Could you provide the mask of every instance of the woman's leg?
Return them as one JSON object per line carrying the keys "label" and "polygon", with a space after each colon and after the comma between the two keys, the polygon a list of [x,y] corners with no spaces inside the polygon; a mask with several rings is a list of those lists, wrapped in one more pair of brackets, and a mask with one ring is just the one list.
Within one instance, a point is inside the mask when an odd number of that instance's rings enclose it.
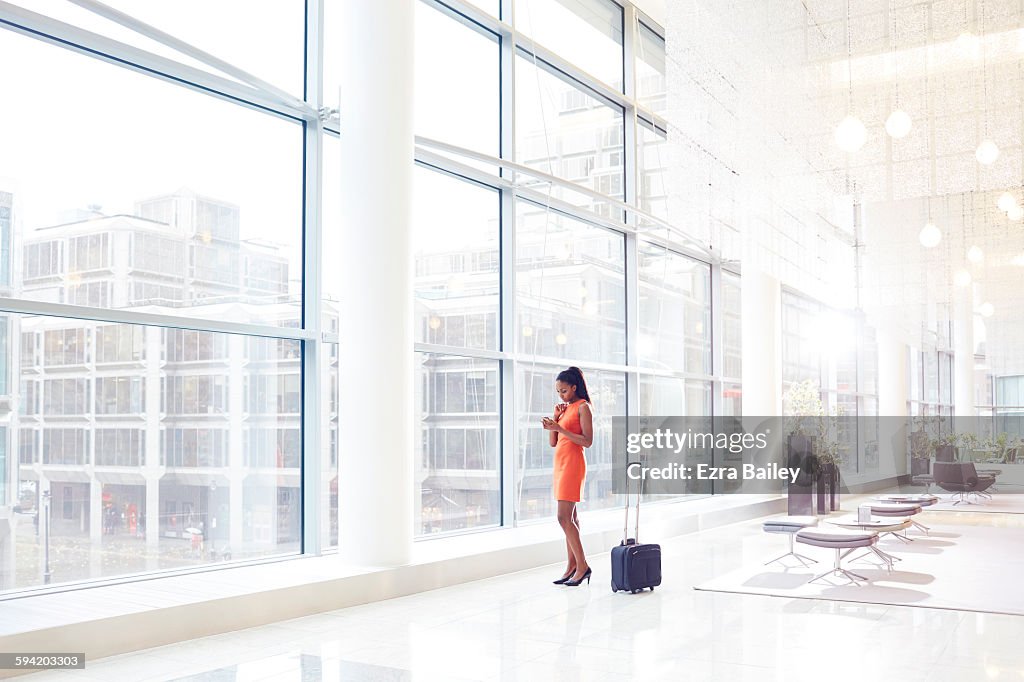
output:
{"label": "woman's leg", "polygon": [[583,551],[575,508],[576,503],[571,501],[558,500],[558,520],[566,536],[567,544],[574,558],[576,571],[573,579],[578,580],[589,567]]}
{"label": "woman's leg", "polygon": [[566,539],[567,557],[567,566],[562,576],[563,578],[570,577],[575,574],[576,564],[575,557],[569,544],[568,538]]}

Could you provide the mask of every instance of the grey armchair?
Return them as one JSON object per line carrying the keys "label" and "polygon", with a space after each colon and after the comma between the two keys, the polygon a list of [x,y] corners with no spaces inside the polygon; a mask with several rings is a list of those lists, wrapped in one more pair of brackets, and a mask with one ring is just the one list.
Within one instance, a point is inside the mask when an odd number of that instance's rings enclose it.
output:
{"label": "grey armchair", "polygon": [[985,491],[995,483],[995,476],[979,475],[973,462],[935,462],[933,466],[933,476],[937,485],[944,490],[954,493],[957,498],[953,505],[968,502],[968,495],[987,495]]}

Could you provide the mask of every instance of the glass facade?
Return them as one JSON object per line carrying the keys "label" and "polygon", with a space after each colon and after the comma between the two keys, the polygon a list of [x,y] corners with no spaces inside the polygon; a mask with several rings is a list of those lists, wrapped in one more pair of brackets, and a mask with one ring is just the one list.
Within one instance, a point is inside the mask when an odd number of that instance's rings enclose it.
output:
{"label": "glass facade", "polygon": [[787,400],[787,392],[798,383],[810,381],[818,389],[824,414],[836,417],[833,423],[836,429],[842,471],[848,474],[878,470],[878,422],[872,417],[878,417],[878,353],[874,330],[855,314],[832,309],[817,301],[790,291],[782,291],[783,411],[788,415],[791,408]]}
{"label": "glass facade", "polygon": [[[314,273],[308,254],[344,250],[339,235],[340,124],[294,105],[332,104],[340,96],[331,34],[340,18],[337,3],[325,3],[323,35],[306,35],[302,2],[257,12],[259,24],[280,38],[265,44],[249,33],[211,44],[242,3],[202,8],[190,1],[172,13],[116,2],[125,12],[234,61],[269,84],[261,96],[201,64],[71,5],[49,15],[152,53],[167,74],[107,61],[0,28],[0,59],[27,65],[8,74],[3,85],[10,97],[39,107],[0,107],[0,130],[47,130],[47,135],[13,136],[0,159],[0,193],[0,291],[31,311],[0,315],[0,430],[0,505],[17,504],[14,572],[0,570],[0,592],[40,585],[39,521],[49,498],[58,583],[306,552],[339,546],[339,373],[346,335],[360,332],[337,318],[339,291],[329,266]],[[644,230],[669,216],[665,44],[659,29],[640,22],[633,7],[608,0],[515,0],[515,24],[501,14],[514,3],[419,0],[415,6],[415,133],[488,157],[487,161],[418,149],[413,202],[414,298],[414,532],[419,537],[527,523],[553,516],[552,451],[539,421],[556,403],[553,378],[569,364],[583,368],[593,401],[595,442],[588,452],[583,514],[613,507],[611,422],[615,416],[742,414],[740,281],[697,247]],[[805,341],[816,303],[788,305],[784,334],[785,381],[826,377],[819,350]],[[870,413],[874,392],[869,350],[837,361],[834,382],[822,388],[847,408]],[[323,103],[303,66],[323,43]],[[304,527],[303,509],[315,500],[320,528]],[[317,456],[320,474],[312,489],[305,476]],[[67,101],[76,102],[75,125],[67,126]]]}

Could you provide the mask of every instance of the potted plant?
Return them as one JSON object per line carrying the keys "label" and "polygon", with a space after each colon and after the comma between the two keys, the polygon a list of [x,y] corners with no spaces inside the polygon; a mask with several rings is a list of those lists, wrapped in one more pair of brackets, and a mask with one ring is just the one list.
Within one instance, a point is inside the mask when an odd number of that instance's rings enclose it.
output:
{"label": "potted plant", "polygon": [[912,432],[910,439],[911,467],[911,476],[928,475],[931,473],[931,462],[935,449],[933,442],[925,430],[923,423],[919,423],[917,429]]}
{"label": "potted plant", "polygon": [[956,449],[959,439],[957,434],[951,432],[942,434],[932,440],[932,448],[935,454],[936,461],[945,462],[952,462],[957,460],[956,453]]}
{"label": "potted plant", "polygon": [[[784,397],[787,415],[787,427],[791,466],[800,466],[802,471],[809,473],[815,485],[817,502],[817,512],[822,513],[838,509],[839,465],[842,460],[842,447],[835,438],[837,430],[836,414],[828,414],[821,400],[818,384],[811,379],[792,385]],[[801,493],[805,495],[811,494],[808,485]],[[791,494],[795,486],[790,486]]]}

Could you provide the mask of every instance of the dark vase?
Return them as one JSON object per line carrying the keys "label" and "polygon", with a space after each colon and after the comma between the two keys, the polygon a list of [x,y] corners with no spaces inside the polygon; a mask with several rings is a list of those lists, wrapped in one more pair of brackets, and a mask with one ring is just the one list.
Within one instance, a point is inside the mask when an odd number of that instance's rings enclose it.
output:
{"label": "dark vase", "polygon": [[931,460],[929,459],[915,457],[911,459],[911,475],[914,476],[930,474],[931,464]]}
{"label": "dark vase", "polygon": [[788,437],[787,444],[788,466],[801,469],[795,481],[789,483],[787,489],[787,514],[797,516],[805,516],[814,515],[813,489],[815,477],[813,473],[813,444],[811,440],[800,434],[795,434]]}
{"label": "dark vase", "polygon": [[950,444],[951,445],[945,445],[937,446],[935,451],[936,453],[936,461],[943,462],[952,462],[956,461],[956,452],[954,446]]}
{"label": "dark vase", "polygon": [[828,484],[827,465],[819,467],[815,482],[817,514],[828,514],[827,496],[827,488]]}
{"label": "dark vase", "polygon": [[840,473],[838,465],[830,463],[825,466],[829,482],[829,507],[831,511],[838,511],[840,503]]}

